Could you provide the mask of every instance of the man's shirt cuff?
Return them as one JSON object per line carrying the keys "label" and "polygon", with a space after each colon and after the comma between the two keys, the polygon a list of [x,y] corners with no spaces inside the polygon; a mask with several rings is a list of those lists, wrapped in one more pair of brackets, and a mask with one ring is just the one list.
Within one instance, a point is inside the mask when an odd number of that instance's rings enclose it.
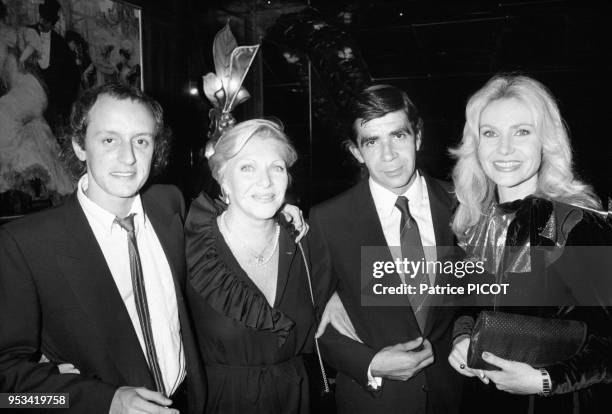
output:
{"label": "man's shirt cuff", "polygon": [[378,390],[382,385],[382,377],[373,377],[371,371],[371,366],[372,365],[368,366],[367,374],[368,382],[368,387],[374,390]]}

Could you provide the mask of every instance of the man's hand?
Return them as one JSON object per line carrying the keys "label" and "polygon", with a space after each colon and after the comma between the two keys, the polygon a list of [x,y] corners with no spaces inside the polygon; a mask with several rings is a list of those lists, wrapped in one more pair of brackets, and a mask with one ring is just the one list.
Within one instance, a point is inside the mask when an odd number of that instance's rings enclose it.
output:
{"label": "man's hand", "polygon": [[285,204],[281,212],[285,217],[285,219],[293,224],[295,228],[299,233],[296,238],[295,242],[298,243],[307,233],[309,229],[309,225],[307,223],[304,219],[302,211],[296,206],[289,204]]}
{"label": "man's hand", "polygon": [[[373,377],[381,377],[393,380],[406,381],[412,377],[421,370],[434,362],[434,358],[431,345],[429,341],[422,338],[417,338],[415,340],[386,347],[379,351],[372,360],[370,366],[370,371]],[[414,351],[422,346],[422,350]]]}
{"label": "man's hand", "polygon": [[543,391],[543,384],[541,372],[527,364],[520,362],[503,359],[488,352],[483,352],[482,358],[487,362],[500,368],[502,371],[484,371],[484,375],[496,384],[497,389],[513,394],[527,395],[539,393]]}
{"label": "man's hand", "polygon": [[318,328],[315,337],[318,338],[323,335],[328,324],[331,324],[341,334],[361,343],[363,342],[358,336],[347,312],[341,300],[335,291],[327,303],[325,308]]}
{"label": "man's hand", "polygon": [[167,406],[172,404],[171,400],[165,397],[160,393],[143,388],[129,387],[120,387],[115,393],[111,404],[109,414],[134,414],[138,413],[159,414],[179,414],[178,410],[167,408]]}

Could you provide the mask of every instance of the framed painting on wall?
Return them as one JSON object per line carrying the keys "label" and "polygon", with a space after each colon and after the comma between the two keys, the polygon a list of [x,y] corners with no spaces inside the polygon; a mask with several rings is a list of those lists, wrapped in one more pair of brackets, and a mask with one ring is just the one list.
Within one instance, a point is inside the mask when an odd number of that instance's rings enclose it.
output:
{"label": "framed painting on wall", "polygon": [[83,78],[88,86],[98,85],[110,81],[119,81],[143,89],[142,68],[142,13],[140,8],[127,2],[114,0],[65,0],[69,12],[66,19],[66,27],[82,36],[87,45],[91,61],[88,72],[84,67]]}
{"label": "framed painting on wall", "polygon": [[57,203],[64,196],[73,192],[75,183],[59,159],[60,147],[72,105],[80,91],[109,82],[122,82],[142,89],[142,13],[139,7],[122,1],[108,0],[0,0],[0,119],[2,126],[0,133],[0,217],[26,213],[45,203]]}
{"label": "framed painting on wall", "polygon": [[28,28],[38,28],[43,13],[49,13],[58,17],[52,29],[64,39],[72,54],[79,71],[81,88],[87,88],[111,81],[125,82],[142,89],[142,15],[140,7],[121,0],[2,0],[8,8],[7,23],[23,33]]}

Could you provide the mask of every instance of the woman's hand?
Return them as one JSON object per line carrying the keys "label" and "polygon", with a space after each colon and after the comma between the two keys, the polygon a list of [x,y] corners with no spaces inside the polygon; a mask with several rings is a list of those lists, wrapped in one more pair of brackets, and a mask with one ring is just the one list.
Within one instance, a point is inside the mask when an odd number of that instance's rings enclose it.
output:
{"label": "woman's hand", "polygon": [[323,335],[328,324],[331,323],[334,328],[341,334],[361,343],[363,342],[358,336],[352,323],[341,300],[335,291],[327,303],[320,322],[319,326],[315,335],[318,338]]}
{"label": "woman's hand", "polygon": [[543,389],[542,373],[538,370],[525,363],[503,359],[488,352],[483,352],[482,356],[485,361],[500,368],[502,371],[484,371],[484,375],[496,384],[497,389],[513,394],[527,395],[541,393]]}
{"label": "woman's hand", "polygon": [[308,225],[304,219],[302,211],[296,206],[289,204],[285,204],[281,211],[289,223],[290,221],[299,233],[296,238],[295,242],[298,243],[307,233],[309,229]]}
{"label": "woman's hand", "polygon": [[478,377],[483,383],[488,384],[489,380],[482,370],[472,369],[467,366],[467,353],[470,343],[470,337],[467,335],[460,335],[454,341],[452,350],[448,358],[449,364],[459,373],[467,377]]}
{"label": "woman's hand", "polygon": [[[57,367],[61,375],[62,374],[80,374],[80,371],[74,367],[75,366],[69,363],[60,363],[62,364],[57,364]],[[42,354],[39,363],[43,363],[50,362],[50,360],[45,356],[47,355]]]}

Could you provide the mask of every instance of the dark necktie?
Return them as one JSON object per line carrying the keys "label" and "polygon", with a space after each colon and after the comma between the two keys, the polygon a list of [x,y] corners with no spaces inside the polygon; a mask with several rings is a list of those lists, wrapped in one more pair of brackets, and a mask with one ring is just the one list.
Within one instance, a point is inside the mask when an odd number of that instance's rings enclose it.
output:
{"label": "dark necktie", "polygon": [[134,228],[134,213],[122,219],[116,217],[115,220],[127,233],[128,239],[128,248],[134,300],[145,344],[148,363],[155,382],[156,388],[162,394],[166,395],[165,389],[154,343],[146,294],[141,263],[138,250]]}
{"label": "dark necktie", "polygon": [[[399,196],[395,204],[396,208],[401,212],[400,231],[400,240],[402,256],[413,262],[421,262],[425,257],[419,230],[416,222],[410,213],[408,199],[403,196]],[[427,315],[427,307],[424,306],[428,295],[424,295],[417,294],[415,295],[409,295],[410,302],[421,331],[423,331]],[[418,292],[421,283],[429,284],[429,278],[426,270],[416,274],[410,281],[406,280],[409,285],[415,286]],[[407,278],[413,275],[406,275]]]}

